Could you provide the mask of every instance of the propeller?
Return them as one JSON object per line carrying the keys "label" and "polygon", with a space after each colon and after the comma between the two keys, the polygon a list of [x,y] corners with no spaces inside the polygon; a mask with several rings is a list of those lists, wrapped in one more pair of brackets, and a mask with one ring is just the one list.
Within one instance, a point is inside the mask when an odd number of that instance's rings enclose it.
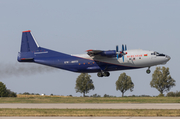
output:
{"label": "propeller", "polygon": [[119,58],[119,54],[123,55],[122,56],[122,57],[124,63],[124,55],[127,54],[123,52],[126,51],[127,51],[127,46],[125,44],[125,47],[122,43],[122,51],[120,53],[118,50],[118,46],[117,44],[116,48],[117,60]]}

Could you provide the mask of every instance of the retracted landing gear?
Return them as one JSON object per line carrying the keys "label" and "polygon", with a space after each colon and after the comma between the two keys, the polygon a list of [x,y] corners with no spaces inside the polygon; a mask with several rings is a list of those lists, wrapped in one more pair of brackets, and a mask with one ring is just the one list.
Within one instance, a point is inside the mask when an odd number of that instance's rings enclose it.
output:
{"label": "retracted landing gear", "polygon": [[106,77],[110,76],[110,73],[108,72],[98,72],[97,75],[99,77],[104,77],[102,76]]}
{"label": "retracted landing gear", "polygon": [[148,69],[146,71],[147,74],[150,74],[151,72],[150,67],[148,67]]}

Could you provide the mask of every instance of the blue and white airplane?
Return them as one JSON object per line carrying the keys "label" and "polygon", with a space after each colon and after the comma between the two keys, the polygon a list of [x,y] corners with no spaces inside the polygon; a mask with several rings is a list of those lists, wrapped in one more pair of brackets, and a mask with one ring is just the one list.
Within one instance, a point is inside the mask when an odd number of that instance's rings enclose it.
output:
{"label": "blue and white airplane", "polygon": [[158,53],[159,52],[137,49],[139,50],[127,50],[127,49],[126,45],[122,45],[122,50],[120,51],[118,50],[118,46],[116,46],[116,50],[109,50],[105,51],[101,50],[87,50],[87,54],[77,55],[71,55],[59,52],[44,48],[39,46],[33,36],[30,30],[26,31],[23,31],[22,36],[21,48],[17,58],[19,62],[32,62],[57,68],[58,68],[70,71],[82,73],[97,73],[98,78],[99,77],[103,77],[103,76],[107,77],[110,75],[109,71],[125,70],[130,69],[135,69],[149,67],[146,71],[149,75],[150,71],[150,67],[162,64],[166,64],[170,59],[171,58],[167,55]]}

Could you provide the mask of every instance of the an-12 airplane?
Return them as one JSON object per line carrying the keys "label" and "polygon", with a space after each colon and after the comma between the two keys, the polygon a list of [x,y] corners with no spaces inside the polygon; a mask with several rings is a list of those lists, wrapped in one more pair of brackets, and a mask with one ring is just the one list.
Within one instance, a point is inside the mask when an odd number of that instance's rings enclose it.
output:
{"label": "an-12 airplane", "polygon": [[101,50],[87,50],[87,54],[77,55],[70,55],[44,48],[39,46],[36,41],[32,35],[30,30],[26,31],[23,31],[22,36],[21,48],[17,58],[19,62],[32,62],[57,68],[58,68],[70,71],[82,73],[97,73],[98,78],[99,77],[103,77],[103,76],[107,77],[110,75],[109,71],[125,70],[130,69],[135,69],[147,67],[149,68],[146,71],[149,75],[150,71],[150,67],[153,66],[161,64],[166,64],[170,59],[171,58],[167,55],[158,53],[159,52],[137,49],[139,50],[127,50],[127,49],[126,45],[122,45],[122,50],[120,51],[118,50],[118,46],[116,46],[116,50],[109,50],[105,51]]}

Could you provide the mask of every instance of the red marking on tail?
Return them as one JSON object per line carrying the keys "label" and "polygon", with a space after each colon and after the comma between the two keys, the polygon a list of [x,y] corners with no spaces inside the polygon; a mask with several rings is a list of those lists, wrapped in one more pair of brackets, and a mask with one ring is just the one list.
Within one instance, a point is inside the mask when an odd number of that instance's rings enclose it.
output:
{"label": "red marking on tail", "polygon": [[26,30],[28,31],[23,31],[23,33],[26,32],[31,32],[31,30]]}
{"label": "red marking on tail", "polygon": [[88,50],[85,52],[94,51],[92,49]]}

